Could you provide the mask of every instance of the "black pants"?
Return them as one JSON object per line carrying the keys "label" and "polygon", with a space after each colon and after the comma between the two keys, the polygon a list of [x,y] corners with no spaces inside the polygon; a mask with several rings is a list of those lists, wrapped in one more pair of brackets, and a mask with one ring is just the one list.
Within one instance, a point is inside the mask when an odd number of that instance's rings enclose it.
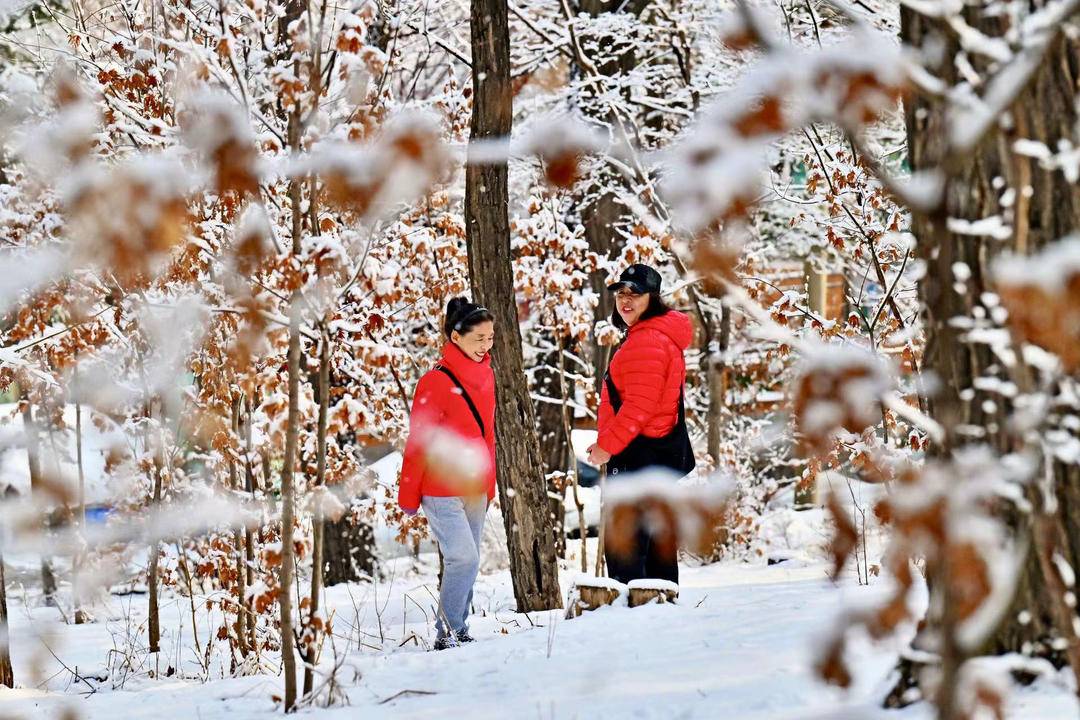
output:
{"label": "black pants", "polygon": [[605,547],[605,558],[609,577],[623,583],[628,583],[633,580],[644,579],[660,579],[678,583],[679,577],[677,558],[677,551],[666,557],[659,553],[651,535],[643,524],[639,524],[636,536],[636,551],[630,556],[616,556],[609,547]]}

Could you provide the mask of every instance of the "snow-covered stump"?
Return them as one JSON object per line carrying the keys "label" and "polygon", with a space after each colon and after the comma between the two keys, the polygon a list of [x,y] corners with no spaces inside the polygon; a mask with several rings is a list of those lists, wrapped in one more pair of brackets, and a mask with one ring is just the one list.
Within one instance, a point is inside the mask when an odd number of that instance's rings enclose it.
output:
{"label": "snow-covered stump", "polygon": [[581,575],[575,581],[569,595],[566,617],[568,619],[578,617],[584,612],[598,609],[603,606],[613,605],[627,590],[627,586],[613,579],[595,576]]}
{"label": "snow-covered stump", "polygon": [[629,607],[633,608],[654,602],[658,604],[674,603],[678,597],[679,593],[678,585],[670,581],[655,579],[640,579],[629,582]]}

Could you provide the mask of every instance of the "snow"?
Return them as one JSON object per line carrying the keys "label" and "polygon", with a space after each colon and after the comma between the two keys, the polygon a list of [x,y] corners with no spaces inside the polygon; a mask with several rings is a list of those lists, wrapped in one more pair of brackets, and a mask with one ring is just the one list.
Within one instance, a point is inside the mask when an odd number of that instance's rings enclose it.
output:
{"label": "snow", "polygon": [[[744,720],[827,718],[922,720],[933,716],[922,704],[900,712],[880,711],[876,702],[887,688],[898,647],[856,638],[849,653],[855,679],[850,695],[825,686],[812,676],[811,666],[822,627],[831,627],[846,603],[873,600],[886,586],[858,587],[849,579],[836,586],[827,581],[825,564],[725,564],[682,568],[679,604],[608,607],[565,621],[561,611],[515,614],[506,571],[480,577],[470,629],[479,642],[443,652],[423,652],[434,637],[431,608],[438,559],[425,553],[417,566],[405,559],[389,564],[383,582],[329,588],[325,614],[333,619],[341,665],[338,675],[349,705],[301,711],[319,719],[468,717],[473,720],[531,717],[554,718],[737,718]],[[26,607],[18,596],[12,597],[12,654],[20,689],[2,693],[5,716],[54,717],[64,708],[74,708],[84,720],[158,719],[167,707],[169,717],[240,720],[279,716],[271,697],[281,692],[282,680],[274,674],[230,678],[217,666],[204,683],[198,657],[183,650],[193,637],[188,599],[163,597],[163,654],[126,673],[112,665],[144,621],[145,596],[112,597],[98,611],[98,624],[63,626],[55,609]],[[1065,677],[1040,666],[1043,676],[1033,687],[1016,690],[1008,702],[1009,717],[1073,717],[1078,709]],[[144,674],[156,665],[177,668],[175,676],[152,680]],[[44,644],[85,679],[76,683],[45,648]],[[331,650],[326,648],[320,671],[329,669]],[[563,588],[574,574],[564,569]]]}
{"label": "snow", "polygon": [[572,580],[572,587],[576,587],[580,585],[597,588],[603,588],[622,592],[626,590],[627,586],[620,582],[611,578],[581,573],[577,573]]}
{"label": "snow", "polygon": [[[34,291],[63,274],[72,265],[67,253],[57,249],[46,247],[27,250],[22,248],[6,249],[0,256],[4,265],[19,268],[19,272],[0,273],[0,313],[6,313],[20,300],[22,295]],[[3,349],[17,354],[18,347]]]}
{"label": "snow", "polygon": [[997,282],[1013,287],[1032,286],[1041,288],[1053,295],[1065,289],[1071,277],[1080,274],[1080,235],[1070,235],[1051,244],[1033,256],[1020,256],[1016,255],[999,257],[992,267],[993,273]]}
{"label": "snow", "polygon": [[630,590],[637,589],[679,593],[679,585],[673,582],[659,579],[640,579],[631,581],[627,584]]}
{"label": "snow", "polygon": [[32,4],[32,0],[0,0],[0,20],[6,21],[11,17],[22,12]]}
{"label": "snow", "polygon": [[[22,415],[18,413],[16,404],[0,404],[0,496],[10,488],[24,496],[29,494],[30,482]],[[86,500],[88,504],[108,503],[118,488],[110,488],[110,483],[104,472],[106,458],[114,444],[122,440],[119,431],[107,429],[103,432],[91,419],[93,414],[84,406],[82,416],[83,454]],[[70,430],[55,434],[51,439],[57,442],[43,442],[40,447],[43,457],[43,468],[52,471],[56,477],[75,486],[78,475],[76,460],[75,423],[75,405],[68,405],[64,412],[64,420]]]}
{"label": "snow", "polygon": [[1006,240],[1012,236],[1012,228],[998,215],[993,215],[974,221],[970,221],[958,218],[948,218],[947,227],[950,232],[960,235],[977,236],[986,236],[998,240]]}

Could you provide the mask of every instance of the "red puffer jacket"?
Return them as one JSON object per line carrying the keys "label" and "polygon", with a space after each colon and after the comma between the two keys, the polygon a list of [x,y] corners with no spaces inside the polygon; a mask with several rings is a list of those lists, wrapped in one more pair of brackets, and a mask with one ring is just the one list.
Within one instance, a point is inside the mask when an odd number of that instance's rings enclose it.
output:
{"label": "red puffer jacket", "polygon": [[629,330],[627,337],[612,359],[608,370],[622,401],[618,414],[613,413],[605,382],[598,415],[598,446],[613,455],[619,455],[639,433],[651,437],[662,437],[674,428],[678,420],[678,404],[685,380],[685,363],[683,352],[692,342],[693,330],[689,317],[682,312],[670,311],[666,314],[637,322]]}
{"label": "red puffer jacket", "polygon": [[[429,452],[429,440],[438,435],[442,441],[473,443],[485,465],[481,470],[482,484],[489,500],[493,499],[496,485],[494,428],[495,424],[495,380],[488,356],[480,363],[466,356],[454,343],[446,343],[440,364],[448,368],[462,384],[480,413],[486,432],[485,437],[460,390],[444,372],[434,369],[425,374],[418,383],[413,401],[409,437],[405,448],[398,495],[399,505],[411,511],[419,507],[422,496],[460,496],[465,494],[460,481],[456,482],[449,472],[440,472],[438,453]],[[443,461],[457,458],[443,457]]]}

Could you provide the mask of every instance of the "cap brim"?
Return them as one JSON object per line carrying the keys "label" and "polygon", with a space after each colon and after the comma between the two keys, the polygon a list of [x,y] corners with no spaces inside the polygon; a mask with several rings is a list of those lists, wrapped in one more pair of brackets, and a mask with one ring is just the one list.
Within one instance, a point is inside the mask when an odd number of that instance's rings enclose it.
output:
{"label": "cap brim", "polygon": [[647,288],[633,281],[620,281],[608,286],[608,292],[616,292],[621,289],[625,288],[629,289],[638,294],[646,294],[649,292]]}

